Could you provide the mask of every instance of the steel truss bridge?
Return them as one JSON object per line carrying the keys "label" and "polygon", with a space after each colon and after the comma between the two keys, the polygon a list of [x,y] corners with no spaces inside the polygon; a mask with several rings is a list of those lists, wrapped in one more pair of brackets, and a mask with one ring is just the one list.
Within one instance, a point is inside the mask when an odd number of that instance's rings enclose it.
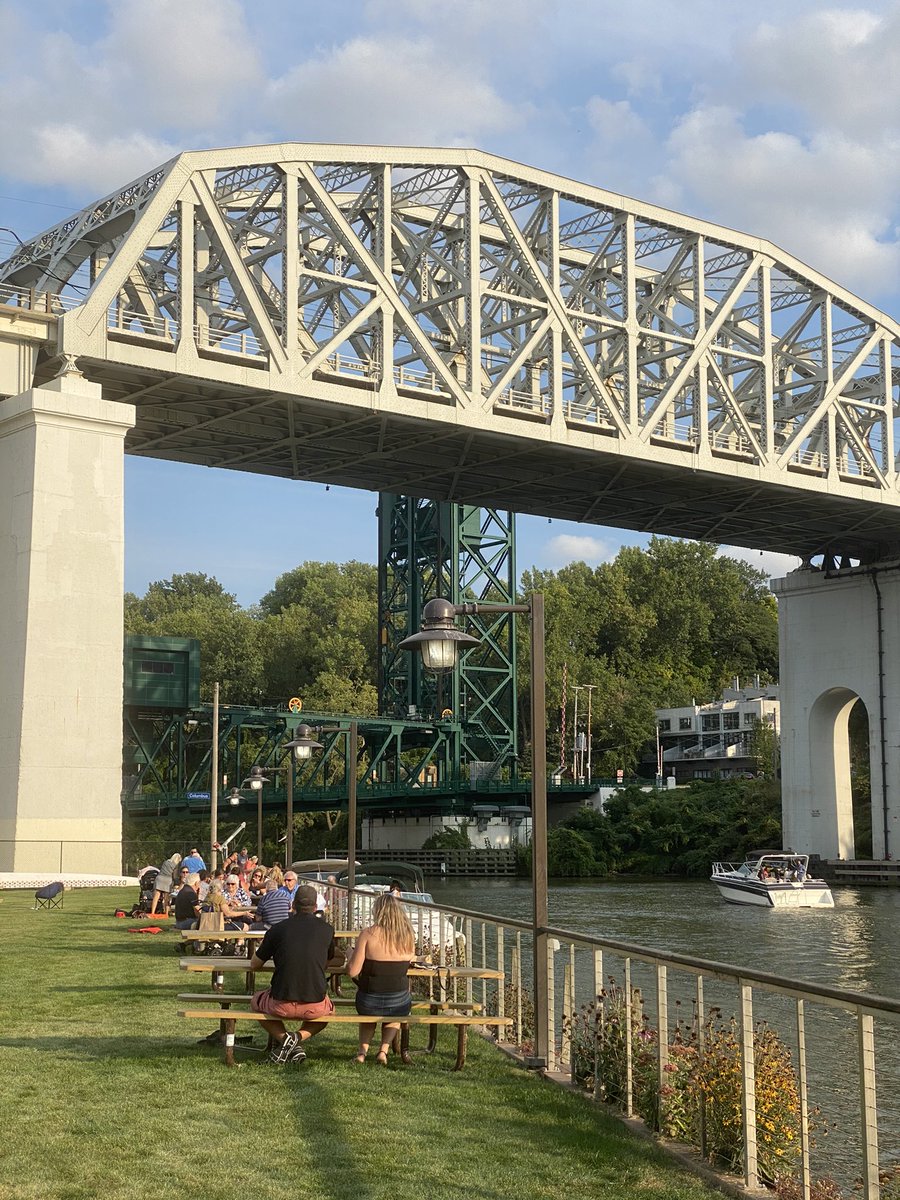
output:
{"label": "steel truss bridge", "polygon": [[[513,770],[482,779],[459,776],[460,743],[466,725],[457,721],[404,721],[376,718],[358,718],[357,790],[359,806],[369,811],[407,815],[441,812],[469,814],[473,803],[493,803],[500,813],[509,806],[530,804],[530,780]],[[147,711],[133,706],[125,711],[125,776],[122,799],[125,811],[132,817],[209,817],[212,734],[211,705],[182,712]],[[219,738],[220,768],[227,780],[219,805],[226,806],[229,787],[241,784],[256,764],[271,775],[261,794],[263,811],[284,813],[286,805],[285,765],[292,760],[283,747],[301,718],[284,710],[227,706],[220,710]],[[339,810],[346,802],[350,771],[348,731],[352,717],[303,712],[302,720],[312,726],[324,749],[306,763],[295,763],[294,799],[299,811]],[[554,776],[549,782],[548,795],[551,800],[582,800],[594,792],[601,781],[573,783]],[[241,801],[245,811],[258,803],[245,792]]]}
{"label": "steel truss bridge", "polygon": [[480,152],[286,144],[183,154],[19,247],[0,270],[0,395],[11,395],[54,377],[67,362],[137,411],[128,452],[169,459],[795,553],[808,557],[823,551],[870,560],[895,552],[900,542],[897,442],[900,329],[896,322],[769,243]]}

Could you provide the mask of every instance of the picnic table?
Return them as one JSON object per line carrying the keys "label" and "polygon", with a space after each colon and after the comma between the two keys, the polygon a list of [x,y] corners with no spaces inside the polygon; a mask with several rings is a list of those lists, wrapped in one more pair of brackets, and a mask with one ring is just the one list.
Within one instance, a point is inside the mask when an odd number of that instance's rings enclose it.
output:
{"label": "picnic table", "polygon": [[[418,964],[409,968],[408,977],[435,980],[438,995],[416,1002],[417,1006],[428,1005],[428,1013],[414,1014],[399,1021],[402,1027],[401,1054],[404,1062],[410,1062],[408,1051],[409,1024],[428,1024],[429,1032],[426,1054],[436,1049],[438,1033],[441,1024],[455,1025],[458,1032],[457,1071],[464,1065],[467,1031],[470,1024],[488,1023],[499,1027],[509,1024],[509,1018],[485,1017],[479,1012],[481,1006],[470,1001],[455,1003],[448,1000],[451,987],[455,981],[488,980],[502,981],[506,974],[498,968],[433,964]],[[200,959],[187,958],[180,961],[180,969],[188,972],[211,971],[213,990],[209,998],[218,1004],[221,1035],[217,1032],[205,1040],[222,1040],[226,1050],[226,1063],[232,1064],[236,1021],[262,1021],[265,1017],[245,1009],[234,1010],[231,1005],[246,1002],[254,989],[256,971],[245,970],[246,990],[243,994],[224,994],[224,973],[241,969],[237,964],[240,960],[225,958]],[[181,1016],[205,1019],[216,1016],[216,1012],[208,1009],[181,1011]],[[327,1020],[338,1023],[357,1023],[361,1018],[354,1014],[332,1014]],[[267,961],[258,971],[271,973],[275,964]],[[330,973],[334,975],[347,974],[345,967]],[[194,1000],[200,997],[185,995],[179,999]]]}

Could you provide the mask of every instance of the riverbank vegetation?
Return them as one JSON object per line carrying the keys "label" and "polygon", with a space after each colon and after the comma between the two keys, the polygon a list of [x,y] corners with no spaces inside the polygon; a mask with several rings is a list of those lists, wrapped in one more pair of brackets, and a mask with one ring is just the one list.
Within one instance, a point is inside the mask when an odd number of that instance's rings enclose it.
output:
{"label": "riverbank vegetation", "polygon": [[[637,787],[624,788],[609,797],[602,812],[585,807],[550,830],[548,837],[548,869],[551,877],[600,877],[615,873],[659,875],[706,876],[715,860],[741,860],[748,850],[782,846],[780,786],[776,780],[737,780],[697,782],[683,788],[645,791]],[[528,849],[523,852],[523,871],[528,873]]]}
{"label": "riverbank vegetation", "polygon": [[182,1189],[210,1200],[304,1194],[327,1200],[402,1200],[410,1195],[455,1200],[555,1199],[580,1200],[709,1200],[717,1193],[586,1101],[519,1068],[491,1044],[473,1035],[464,1072],[452,1074],[456,1039],[444,1037],[433,1057],[423,1054],[424,1036],[413,1038],[414,1066],[358,1067],[349,1060],[356,1047],[355,1026],[332,1027],[315,1039],[302,1069],[270,1067],[265,1057],[237,1050],[238,1064],[228,1072],[218,1047],[196,1044],[204,1030],[177,1018],[177,993],[187,985],[173,953],[174,935],[136,936],[113,912],[134,902],[133,890],[100,889],[66,892],[64,909],[34,912],[31,892],[0,892],[0,932],[9,969],[4,976],[4,1027],[0,1051],[6,1155],[0,1155],[0,1196],[8,1200],[135,1200]]}

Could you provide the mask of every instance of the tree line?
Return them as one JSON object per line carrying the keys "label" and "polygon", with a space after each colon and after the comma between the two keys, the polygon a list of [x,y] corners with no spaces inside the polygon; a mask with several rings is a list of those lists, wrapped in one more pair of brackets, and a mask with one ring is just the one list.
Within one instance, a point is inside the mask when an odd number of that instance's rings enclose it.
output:
{"label": "tree line", "polygon": [[[564,670],[569,684],[592,684],[596,773],[633,772],[654,730],[654,708],[712,701],[734,676],[776,680],[778,664],[777,609],[763,573],[739,560],[718,554],[716,546],[654,537],[646,549],[626,546],[612,561],[593,568],[579,561],[554,572],[535,568],[523,574],[521,592],[543,591],[546,598],[546,647],[549,756],[551,764],[560,759],[560,714]],[[307,709],[373,715],[377,710],[377,571],[374,565],[352,562],[307,562],[280,576],[258,603],[245,609],[215,578],[201,573],[180,574],[150,584],[144,596],[125,594],[125,633],[195,638],[201,642],[201,696],[208,702],[216,680],[227,703],[265,706],[282,704],[299,694]],[[530,677],[525,622],[519,622],[520,723],[526,738]]]}

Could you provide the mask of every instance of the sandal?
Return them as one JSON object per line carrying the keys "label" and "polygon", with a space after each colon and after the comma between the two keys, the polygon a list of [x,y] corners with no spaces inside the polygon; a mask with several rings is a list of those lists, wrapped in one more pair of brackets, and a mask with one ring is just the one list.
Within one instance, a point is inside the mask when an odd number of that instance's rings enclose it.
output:
{"label": "sandal", "polygon": [[379,1051],[376,1056],[375,1062],[379,1065],[384,1066],[388,1066],[388,1060],[387,1053],[383,1051]]}
{"label": "sandal", "polygon": [[366,1055],[361,1053],[357,1053],[351,1057],[351,1062],[359,1064],[364,1064],[366,1060]]}

